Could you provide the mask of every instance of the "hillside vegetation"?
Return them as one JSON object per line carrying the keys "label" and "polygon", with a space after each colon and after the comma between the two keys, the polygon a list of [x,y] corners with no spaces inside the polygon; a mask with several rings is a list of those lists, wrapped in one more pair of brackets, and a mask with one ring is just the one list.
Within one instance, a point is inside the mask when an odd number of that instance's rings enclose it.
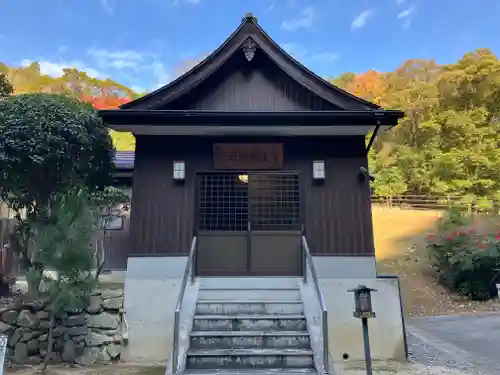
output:
{"label": "hillside vegetation", "polygon": [[[481,209],[490,209],[500,201],[500,181],[497,177],[500,163],[500,62],[489,49],[479,49],[465,55],[456,63],[441,65],[432,60],[412,59],[405,62],[393,72],[379,72],[372,70],[358,75],[348,72],[329,80],[334,84],[354,94],[379,104],[385,108],[405,110],[406,116],[397,127],[385,134],[380,134],[370,154],[371,169],[377,178],[374,184],[375,193],[382,195],[404,194],[461,195],[465,201],[473,202]],[[61,77],[55,78],[40,74],[40,65],[35,62],[26,67],[8,67],[0,63],[0,73],[4,72],[13,85],[15,94],[39,91],[48,92],[69,92],[93,103],[96,108],[112,108],[139,95],[129,88],[110,79],[99,80],[75,69],[66,69]],[[120,150],[133,150],[134,140],[130,134],[112,134],[116,148]]]}
{"label": "hillside vegetation", "polygon": [[426,248],[428,234],[434,233],[439,225],[438,221],[446,214],[442,211],[432,210],[403,210],[399,208],[374,205],[372,209],[373,217],[376,256],[378,272],[382,274],[394,274],[400,277],[402,295],[405,314],[409,316],[429,316],[462,313],[475,313],[487,311],[496,311],[500,308],[496,300],[482,301],[473,301],[466,297],[451,291],[439,282],[436,272],[431,266],[429,254]]}
{"label": "hillside vegetation", "polygon": [[[59,78],[41,74],[39,62],[34,62],[27,66],[23,67],[9,67],[0,62],[0,76],[5,76],[13,87],[13,94],[22,94],[39,92],[54,93],[63,93],[75,95],[81,99],[92,103],[96,109],[114,108],[140,96],[131,89],[111,79],[99,79],[90,77],[87,73],[70,68],[64,69],[63,73]],[[130,134],[111,131],[112,136],[115,147],[119,150],[134,150],[135,146],[135,138]]]}

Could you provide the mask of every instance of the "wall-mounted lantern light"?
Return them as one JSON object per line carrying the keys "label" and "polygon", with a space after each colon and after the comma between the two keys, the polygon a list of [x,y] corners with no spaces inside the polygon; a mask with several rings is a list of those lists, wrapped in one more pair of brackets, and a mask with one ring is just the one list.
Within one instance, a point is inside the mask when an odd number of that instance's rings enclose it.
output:
{"label": "wall-mounted lantern light", "polygon": [[313,179],[317,181],[320,181],[325,179],[325,162],[322,160],[317,160],[313,161]]}
{"label": "wall-mounted lantern light", "polygon": [[369,171],[364,167],[360,167],[358,174],[358,181],[361,183],[367,180],[367,178],[370,182],[374,182],[375,181],[375,177],[369,173]]}
{"label": "wall-mounted lantern light", "polygon": [[372,375],[372,363],[370,345],[369,341],[368,318],[374,318],[375,314],[373,311],[371,297],[371,292],[376,290],[360,284],[358,287],[348,291],[354,293],[354,307],[353,316],[356,318],[360,318],[362,322],[362,328],[366,369],[367,375]]}
{"label": "wall-mounted lantern light", "polygon": [[173,179],[176,181],[184,181],[186,177],[185,162],[186,161],[173,161]]}

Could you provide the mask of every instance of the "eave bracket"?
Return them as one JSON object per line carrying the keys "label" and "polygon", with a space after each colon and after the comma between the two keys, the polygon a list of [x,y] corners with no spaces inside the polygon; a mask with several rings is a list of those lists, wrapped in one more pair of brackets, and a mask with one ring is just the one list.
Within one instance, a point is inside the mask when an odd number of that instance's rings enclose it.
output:
{"label": "eave bracket", "polygon": [[371,136],[368,144],[366,148],[366,154],[367,156],[369,152],[376,138],[376,137],[381,125],[379,120],[377,120],[377,124]]}

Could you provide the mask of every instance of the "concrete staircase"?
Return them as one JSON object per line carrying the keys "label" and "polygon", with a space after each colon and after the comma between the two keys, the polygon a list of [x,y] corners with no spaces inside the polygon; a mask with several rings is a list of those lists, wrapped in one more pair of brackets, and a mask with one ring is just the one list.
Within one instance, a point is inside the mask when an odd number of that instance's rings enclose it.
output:
{"label": "concrete staircase", "polygon": [[216,279],[202,279],[200,287],[190,340],[190,345],[186,359],[186,373],[195,374],[220,372],[231,374],[249,373],[256,374],[316,374],[314,358],[297,280],[293,278],[220,278]]}

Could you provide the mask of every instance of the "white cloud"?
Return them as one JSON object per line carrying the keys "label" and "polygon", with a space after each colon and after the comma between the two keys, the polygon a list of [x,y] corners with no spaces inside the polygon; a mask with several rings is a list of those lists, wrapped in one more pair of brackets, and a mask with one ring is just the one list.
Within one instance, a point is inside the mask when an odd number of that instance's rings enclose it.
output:
{"label": "white cloud", "polygon": [[288,54],[297,59],[303,58],[306,55],[307,51],[302,47],[294,43],[283,43],[282,45],[281,43],[281,48],[287,52]]}
{"label": "white cloud", "polygon": [[150,68],[152,72],[154,80],[153,86],[154,85],[153,89],[157,89],[165,85],[171,81],[172,80],[172,76],[168,71],[163,63],[156,61],[151,64]]}
{"label": "white cloud", "polygon": [[105,11],[109,13],[113,13],[114,11],[113,5],[111,4],[111,0],[101,0],[101,4]]}
{"label": "white cloud", "polygon": [[[147,87],[147,89],[156,89],[166,84],[172,80],[172,75],[170,71],[163,62],[159,61],[158,57],[155,53],[132,50],[111,50],[99,48],[90,48],[87,52],[96,62],[97,66],[101,69],[114,70],[123,75],[138,77],[136,76],[148,77],[147,82],[141,82],[136,84],[136,86]],[[128,73],[133,72],[133,74]]]}
{"label": "white cloud", "polygon": [[[54,77],[59,77],[63,75],[65,69],[73,68],[87,73],[90,77],[97,78],[104,78],[106,75],[93,68],[89,67],[81,61],[77,60],[69,61],[58,61],[56,62],[42,59],[38,61],[40,66],[40,70],[41,74],[48,75]],[[23,59],[20,64],[21,66],[25,67],[29,65],[35,61],[28,59]]]}
{"label": "white cloud", "polygon": [[406,18],[410,17],[410,16],[413,12],[415,8],[413,7],[415,6],[412,6],[408,8],[399,13],[397,16],[398,19]]}
{"label": "white cloud", "polygon": [[284,43],[280,45],[287,53],[297,60],[304,61],[326,63],[335,61],[339,59],[340,55],[334,52],[313,52],[306,49],[294,43]]}
{"label": "white cloud", "polygon": [[[130,49],[126,50],[112,50],[101,48],[89,48],[86,52],[87,55],[85,59],[63,59],[60,57],[53,59],[47,59],[43,58],[31,59],[27,58],[20,62],[22,66],[27,66],[36,60],[40,65],[40,69],[41,73],[55,77],[59,77],[63,75],[65,69],[71,68],[85,72],[91,77],[102,79],[109,77],[117,81],[133,87],[134,91],[139,92],[147,92],[158,88],[167,84],[173,79],[171,66],[162,62],[158,54],[152,51],[139,51]],[[58,48],[60,54],[65,48]]]}
{"label": "white cloud", "polygon": [[415,6],[412,6],[404,10],[397,15],[397,18],[403,20],[402,28],[404,29],[408,29],[412,26],[411,25],[412,16],[415,10]]}
{"label": "white cloud", "polygon": [[131,88],[135,93],[143,93],[148,91],[144,88],[145,87],[134,85],[132,85]]}
{"label": "white cloud", "polygon": [[311,55],[310,60],[313,61],[328,62],[332,62],[338,60],[340,56],[338,53],[332,52],[322,52],[320,53],[316,53]]}
{"label": "white cloud", "polygon": [[354,19],[351,24],[351,28],[352,30],[359,29],[363,27],[364,27],[368,20],[372,17],[374,11],[370,10],[366,10],[362,12],[355,18]]}
{"label": "white cloud", "polygon": [[281,25],[283,29],[289,31],[293,31],[302,28],[309,28],[311,27],[315,17],[315,12],[313,7],[305,7],[300,13],[298,17],[283,21]]}
{"label": "white cloud", "polygon": [[126,69],[131,69],[135,70],[139,69],[144,62],[145,58],[144,54],[140,52],[133,50],[113,50],[90,48],[87,52],[90,56],[94,58],[100,68],[110,68],[119,70]]}
{"label": "white cloud", "polygon": [[201,3],[201,0],[171,0],[170,5],[174,6],[178,6],[184,3],[195,5]]}

